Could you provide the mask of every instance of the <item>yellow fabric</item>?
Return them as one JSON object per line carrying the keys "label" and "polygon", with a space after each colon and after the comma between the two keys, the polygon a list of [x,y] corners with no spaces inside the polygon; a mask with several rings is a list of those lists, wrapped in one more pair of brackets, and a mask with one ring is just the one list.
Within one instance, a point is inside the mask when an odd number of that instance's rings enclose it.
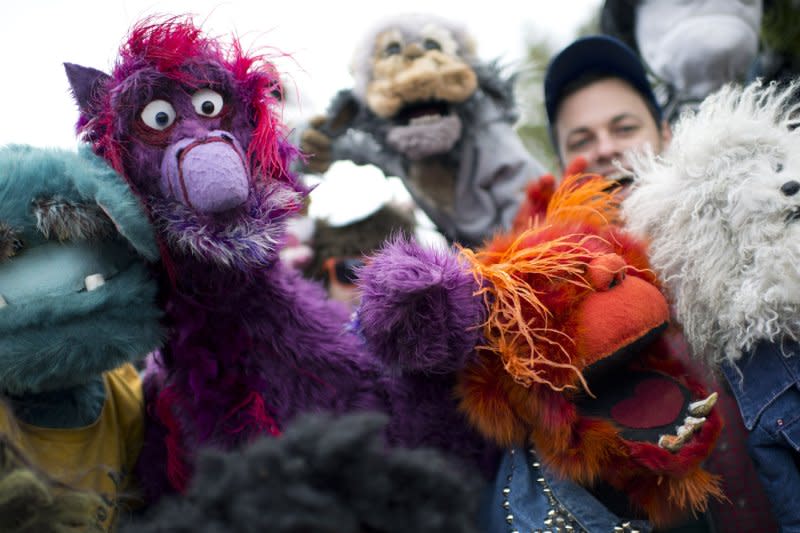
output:
{"label": "yellow fabric", "polygon": [[140,378],[132,365],[127,364],[104,374],[106,398],[100,417],[92,424],[83,428],[57,429],[37,427],[15,420],[6,406],[0,404],[0,432],[9,435],[11,441],[39,468],[55,479],[77,488],[99,492],[104,503],[95,510],[95,518],[105,531],[112,531],[118,514],[136,502],[131,481],[131,472],[142,446],[143,436],[143,396]]}

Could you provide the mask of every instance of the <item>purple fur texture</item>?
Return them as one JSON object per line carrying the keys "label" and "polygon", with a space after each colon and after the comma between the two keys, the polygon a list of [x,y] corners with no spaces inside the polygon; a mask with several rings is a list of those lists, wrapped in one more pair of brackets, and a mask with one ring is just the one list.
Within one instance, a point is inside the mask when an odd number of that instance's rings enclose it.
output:
{"label": "purple fur texture", "polygon": [[[340,413],[352,410],[371,409],[388,412],[395,385],[383,376],[379,362],[366,354],[355,336],[344,332],[348,317],[344,308],[325,299],[323,289],[280,263],[254,273],[215,272],[202,265],[179,264],[180,278],[192,287],[177,287],[167,298],[165,310],[171,322],[172,336],[163,351],[154,357],[144,382],[159,391],[149,397],[148,415],[155,415],[142,454],[140,475],[150,498],[155,498],[169,486],[180,489],[190,476],[194,454],[201,445],[231,450],[261,434],[278,434],[285,423],[301,412],[329,411]],[[170,484],[163,478],[170,475]]]}
{"label": "purple fur texture", "polygon": [[[386,435],[391,444],[410,447],[433,446],[450,453],[453,458],[490,476],[496,466],[497,453],[470,427],[458,410],[454,394],[455,375],[434,376],[415,373],[405,376],[391,375],[380,362],[365,351],[360,339],[346,328],[348,314],[343,306],[325,299],[322,287],[302,278],[296,271],[279,264],[247,279],[244,275],[216,276],[212,287],[202,276],[205,268],[200,267],[185,279],[192,279],[192,296],[180,290],[170,295],[165,311],[174,323],[172,339],[162,353],[153,358],[146,378],[150,426],[140,462],[139,476],[150,501],[181,487],[190,478],[196,450],[208,446],[224,449],[236,448],[262,434],[276,434],[299,413],[324,411],[336,413],[370,410],[385,412],[392,416]],[[253,407],[262,402],[266,420]],[[193,269],[180,269],[187,274]]]}
{"label": "purple fur texture", "polygon": [[[456,261],[442,253],[439,278],[431,279],[427,290],[416,282],[419,311],[427,314],[423,324],[408,312],[417,309],[392,293],[385,306],[398,306],[404,311],[368,317],[377,330],[407,332],[413,337],[388,338],[379,348],[391,351],[383,359],[370,353],[350,325],[345,307],[327,300],[324,289],[278,261],[287,215],[300,209],[306,189],[288,169],[298,150],[289,143],[272,90],[280,86],[276,70],[261,57],[248,57],[237,40],[229,48],[206,36],[190,21],[179,17],[162,21],[147,19],[134,26],[110,78],[74,65],[67,68],[82,110],[80,129],[96,151],[122,172],[143,199],[162,242],[162,302],[170,335],[162,351],[153,356],[145,379],[148,425],[137,474],[150,501],[167,491],[185,490],[191,478],[197,451],[202,447],[233,449],[261,435],[277,435],[299,413],[326,411],[341,413],[368,409],[390,414],[387,436],[391,445],[425,445],[445,450],[488,474],[496,463],[494,450],[468,426],[454,399],[455,370],[460,368],[478,333],[468,328],[481,322],[464,273],[458,274]],[[209,137],[226,139],[242,148],[249,189],[246,203],[230,209],[226,199],[205,212],[180,202],[199,190],[177,193],[175,185],[186,186],[184,174],[170,188],[160,186],[171,178],[163,175],[164,157],[181,158],[180,148],[206,143]],[[145,120],[144,110],[157,99],[173,121],[162,129]],[[190,169],[206,177],[228,172],[237,165],[217,165],[219,158],[205,158]],[[195,101],[209,91],[216,92],[223,105],[210,114]],[[416,372],[390,372],[383,360]],[[397,321],[415,320],[411,328]],[[410,270],[409,281],[419,274]]]}
{"label": "purple fur texture", "polygon": [[279,245],[284,234],[285,218],[299,209],[302,204],[302,195],[280,181],[270,181],[265,185],[253,186],[246,207],[226,216],[198,212],[176,200],[152,197],[148,200],[155,224],[171,249],[181,255],[214,266],[232,268],[241,272],[271,264],[276,260]]}
{"label": "purple fur texture", "polygon": [[387,364],[397,369],[435,374],[446,374],[459,371],[473,355],[475,347],[481,336],[480,327],[485,318],[485,309],[481,297],[473,295],[478,287],[471,273],[450,250],[426,249],[414,243],[398,239],[389,243],[360,272],[360,285],[363,292],[358,317],[369,349],[382,357]]}

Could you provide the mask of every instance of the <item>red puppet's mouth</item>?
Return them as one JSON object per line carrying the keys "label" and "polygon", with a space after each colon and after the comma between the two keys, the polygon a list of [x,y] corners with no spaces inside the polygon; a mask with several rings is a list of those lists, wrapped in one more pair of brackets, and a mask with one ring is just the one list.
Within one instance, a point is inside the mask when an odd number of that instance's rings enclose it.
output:
{"label": "red puppet's mouth", "polygon": [[581,415],[608,420],[617,427],[622,438],[629,441],[655,444],[664,449],[675,453],[680,451],[704,425],[717,399],[716,392],[708,395],[690,384],[683,373],[675,372],[668,360],[646,356],[642,360],[632,354],[648,353],[648,345],[663,332],[665,325],[652,331],[643,338],[622,350],[587,367],[583,373],[592,395],[585,393],[576,398],[576,405]]}

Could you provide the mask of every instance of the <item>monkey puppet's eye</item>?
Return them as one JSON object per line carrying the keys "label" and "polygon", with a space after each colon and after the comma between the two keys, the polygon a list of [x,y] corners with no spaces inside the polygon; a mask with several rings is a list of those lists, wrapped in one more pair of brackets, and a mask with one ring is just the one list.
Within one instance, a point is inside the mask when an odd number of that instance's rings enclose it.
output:
{"label": "monkey puppet's eye", "polygon": [[176,117],[176,113],[172,105],[165,100],[159,99],[152,101],[145,106],[140,115],[144,124],[153,129],[160,131],[165,130],[174,123]]}
{"label": "monkey puppet's eye", "polygon": [[423,43],[423,47],[427,50],[441,50],[442,48],[441,44],[437,41],[433,39],[429,38],[426,38]]}
{"label": "monkey puppet's eye", "polygon": [[224,101],[222,95],[211,89],[206,88],[199,90],[192,95],[192,103],[196,113],[201,116],[212,118],[218,116],[223,109]]}
{"label": "monkey puppet's eye", "polygon": [[385,56],[397,55],[401,53],[402,47],[400,43],[395,41],[390,43],[385,47],[384,52]]}

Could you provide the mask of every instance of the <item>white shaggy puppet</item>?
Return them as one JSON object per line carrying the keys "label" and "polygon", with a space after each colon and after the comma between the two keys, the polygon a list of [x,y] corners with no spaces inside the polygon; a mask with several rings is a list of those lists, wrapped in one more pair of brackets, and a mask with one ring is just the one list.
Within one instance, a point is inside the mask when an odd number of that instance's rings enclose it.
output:
{"label": "white shaggy puppet", "polygon": [[750,433],[749,447],[773,504],[775,513],[785,530],[800,531],[800,507],[794,499],[800,491],[800,273],[800,127],[800,103],[797,98],[800,80],[785,86],[752,84],[744,88],[725,87],[705,100],[697,111],[680,117],[671,145],[661,156],[641,155],[633,164],[639,183],[623,204],[628,229],[650,240],[650,262],[664,283],[694,354],[725,373]]}

